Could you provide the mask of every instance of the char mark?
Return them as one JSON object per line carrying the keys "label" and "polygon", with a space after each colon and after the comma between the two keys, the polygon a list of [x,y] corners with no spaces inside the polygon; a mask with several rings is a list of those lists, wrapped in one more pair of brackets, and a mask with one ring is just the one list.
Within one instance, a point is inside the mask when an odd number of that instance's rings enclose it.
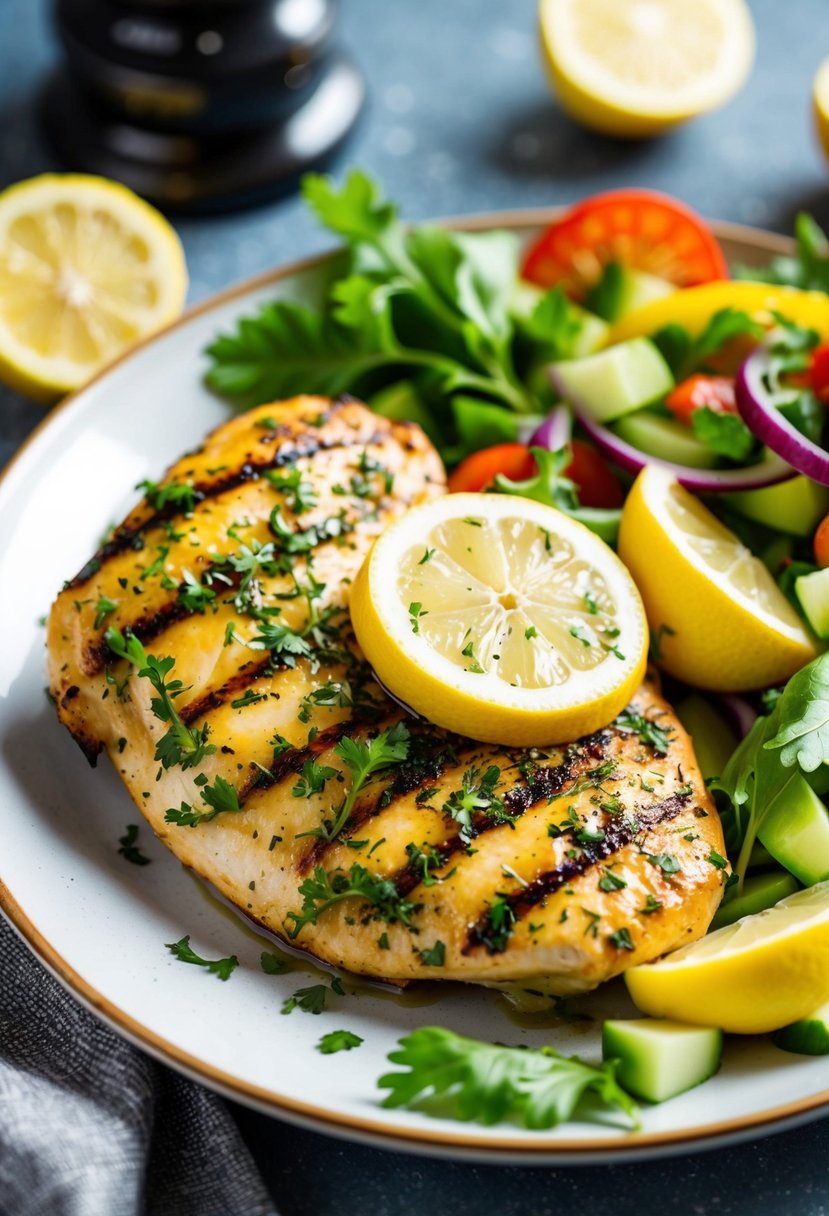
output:
{"label": "char mark", "polygon": [[[220,479],[192,486],[195,504],[220,495],[248,481],[255,480],[269,470],[294,465],[299,458],[315,456],[318,452],[355,447],[365,447],[379,442],[381,437],[377,433],[365,438],[354,432],[347,440],[341,437],[326,439],[310,430],[297,437],[292,443],[286,443],[276,449],[268,458],[255,462],[249,459],[235,469],[229,470]],[[146,532],[183,514],[178,504],[170,502],[155,512],[134,528],[119,527],[113,535],[97,552],[66,587],[74,589],[80,587],[99,571],[107,561],[131,548],[139,550],[144,547],[143,537]]]}
{"label": "char mark", "polygon": [[[694,796],[693,791],[671,794],[668,798],[637,811],[634,816],[611,819],[604,825],[604,840],[580,845],[578,855],[563,861],[556,867],[537,876],[531,883],[505,896],[512,924],[516,923],[552,894],[567,884],[585,875],[590,869],[614,855],[632,842],[639,833],[676,817]],[[463,951],[465,956],[482,945],[491,953],[495,953],[506,946],[492,947],[490,916],[488,909],[470,929]],[[570,839],[575,843],[575,834],[567,833]]]}
{"label": "char mark", "polygon": [[228,703],[234,697],[243,692],[256,680],[285,668],[274,655],[270,656],[257,662],[249,661],[219,688],[211,690],[179,711],[183,722],[187,725]]}

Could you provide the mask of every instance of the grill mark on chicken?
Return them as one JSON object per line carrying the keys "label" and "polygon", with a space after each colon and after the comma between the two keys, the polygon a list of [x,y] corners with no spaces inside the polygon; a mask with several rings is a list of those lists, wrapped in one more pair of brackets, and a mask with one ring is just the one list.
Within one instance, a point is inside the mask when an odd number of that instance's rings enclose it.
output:
{"label": "grill mark on chicken", "polygon": [[255,680],[284,669],[286,665],[272,654],[258,661],[250,660],[241,667],[232,677],[219,687],[209,691],[195,701],[179,709],[179,714],[183,722],[189,726],[198,718],[202,717],[226,704],[235,694],[244,692]]}
{"label": "grill mark on chicken", "polygon": [[[381,443],[382,437],[378,432],[366,437],[353,433],[348,436],[328,439],[307,431],[300,442],[296,439],[290,447],[287,443],[272,454],[272,458],[259,462],[245,461],[218,480],[191,486],[196,506],[237,487],[245,482],[257,479],[267,471],[295,464],[299,459],[338,449],[365,448]],[[131,548],[143,550],[143,535],[156,526],[186,515],[174,502],[164,506],[134,528],[120,528],[96,553],[67,586],[72,589],[79,588],[102,569],[109,560]]]}
{"label": "grill mark on chicken", "polygon": [[[505,900],[515,924],[535,907],[566,884],[584,876],[595,866],[611,857],[633,842],[640,833],[676,817],[696,795],[691,791],[674,793],[667,798],[642,809],[636,809],[632,816],[621,816],[617,819],[610,819],[603,824],[604,837],[602,841],[579,845],[580,852],[577,857],[567,859],[554,868],[539,875],[527,885],[507,895]],[[490,924],[488,908],[470,930],[463,951],[465,955],[483,945],[491,953],[498,953],[487,940]],[[576,844],[575,832],[566,832],[567,836]]]}

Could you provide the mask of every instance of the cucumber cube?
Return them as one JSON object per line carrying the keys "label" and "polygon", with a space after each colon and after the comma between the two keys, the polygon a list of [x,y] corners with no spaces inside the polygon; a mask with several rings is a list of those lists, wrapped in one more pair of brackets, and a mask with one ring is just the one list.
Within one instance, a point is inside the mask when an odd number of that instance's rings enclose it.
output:
{"label": "cucumber cube", "polygon": [[646,454],[694,468],[713,468],[717,459],[714,452],[699,441],[684,424],[675,419],[666,418],[646,409],[623,417],[614,425],[618,436]]}
{"label": "cucumber cube", "polygon": [[712,931],[733,923],[745,916],[752,915],[774,906],[781,900],[800,889],[800,885],[793,875],[778,868],[772,872],[751,876],[744,883],[742,894],[720,904],[708,930]]}
{"label": "cucumber cube", "polygon": [[650,1102],[662,1102],[700,1084],[715,1074],[721,1062],[723,1034],[720,1029],[691,1026],[667,1020],[643,1018],[620,1021],[608,1021],[603,1024],[602,1040],[603,1060],[618,1059],[617,1077],[621,1086],[635,1096]]}
{"label": "cucumber cube", "polygon": [[784,482],[763,488],[732,493],[728,497],[728,504],[747,518],[791,535],[810,537],[819,522],[829,510],[829,488],[822,486],[803,476],[797,476]]}
{"label": "cucumber cube", "polygon": [[786,1051],[806,1055],[816,1056],[829,1054],[829,1004],[825,1004],[811,1015],[779,1030],[773,1036],[773,1044]]}
{"label": "cucumber cube", "polygon": [[656,346],[647,338],[635,338],[581,359],[560,362],[550,365],[550,376],[554,386],[566,402],[582,406],[597,422],[604,423],[614,420],[664,397],[675,385],[670,369]]}
{"label": "cucumber cube", "polygon": [[802,609],[810,625],[819,638],[824,639],[829,638],[829,567],[795,578],[795,592]]}
{"label": "cucumber cube", "polygon": [[820,799],[803,776],[797,772],[784,790],[767,808],[758,831],[758,838],[775,859],[808,887],[829,877],[829,813]]}

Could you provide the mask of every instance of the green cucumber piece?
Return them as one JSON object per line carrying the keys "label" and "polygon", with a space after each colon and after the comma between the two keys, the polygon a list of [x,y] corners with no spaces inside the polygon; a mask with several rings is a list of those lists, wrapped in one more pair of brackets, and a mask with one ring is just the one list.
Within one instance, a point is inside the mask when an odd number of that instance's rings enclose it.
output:
{"label": "green cucumber piece", "polygon": [[822,486],[803,476],[797,476],[787,481],[759,489],[741,491],[729,494],[727,503],[747,518],[791,535],[806,537],[811,536],[816,526],[829,510],[829,488]]}
{"label": "green cucumber piece", "polygon": [[709,932],[731,924],[744,917],[758,913],[777,904],[782,899],[793,894],[800,889],[800,885],[793,875],[778,868],[771,872],[752,876],[746,879],[741,894],[720,904],[709,928]]}
{"label": "green cucumber piece", "polygon": [[581,359],[560,362],[551,365],[551,379],[565,401],[583,406],[597,422],[604,423],[617,419],[664,397],[674,386],[674,379],[666,362],[656,346],[648,338],[635,338]]}
{"label": "green cucumber piece", "polygon": [[696,758],[703,776],[706,780],[720,775],[739,741],[736,734],[725,720],[704,697],[698,694],[691,694],[675,705],[675,711],[682,725],[691,736]]}
{"label": "green cucumber piece", "polygon": [[666,1020],[642,1018],[620,1021],[605,1021],[602,1031],[603,1060],[618,1059],[617,1078],[621,1086],[636,1097],[655,1103],[664,1101],[700,1084],[715,1074],[721,1062],[723,1035],[719,1029],[692,1026]]}
{"label": "green cucumber piece", "polygon": [[795,593],[809,624],[820,639],[829,639],[829,567],[796,578],[794,584]]}
{"label": "green cucumber piece", "polygon": [[[580,328],[573,341],[573,357],[578,358],[595,353],[604,345],[610,328],[608,323],[588,310],[570,301],[570,308],[580,324]],[[529,319],[537,306],[548,291],[519,278],[513,286],[509,304],[509,310],[512,316],[520,321]]]}
{"label": "green cucumber piece", "polygon": [[816,1056],[829,1054],[829,1004],[825,1004],[809,1016],[785,1027],[774,1033],[772,1040],[777,1047],[789,1052],[805,1055]]}
{"label": "green cucumber piece", "polygon": [[604,268],[601,278],[588,292],[585,301],[588,308],[609,322],[615,322],[625,315],[675,292],[677,287],[668,281],[617,262],[610,262]]}
{"label": "green cucumber piece", "polygon": [[619,437],[646,454],[689,467],[698,468],[714,468],[717,459],[716,454],[698,440],[684,424],[674,419],[645,410],[619,419],[614,428]]}
{"label": "green cucumber piece", "polygon": [[758,838],[776,860],[808,887],[829,877],[829,812],[801,773],[795,773],[784,790],[768,807],[758,829]]}

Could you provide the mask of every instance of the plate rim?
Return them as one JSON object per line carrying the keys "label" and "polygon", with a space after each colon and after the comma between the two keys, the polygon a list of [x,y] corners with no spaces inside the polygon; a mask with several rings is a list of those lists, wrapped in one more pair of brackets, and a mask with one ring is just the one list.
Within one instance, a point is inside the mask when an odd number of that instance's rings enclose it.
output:
{"label": "plate rim", "polygon": [[[148,1028],[108,999],[78,973],[34,925],[0,875],[0,910],[33,954],[89,1010],[135,1044],[177,1070],[224,1095],[260,1110],[342,1137],[360,1138],[385,1147],[424,1153],[457,1150],[464,1156],[480,1153],[541,1164],[540,1158],[575,1164],[607,1160],[633,1160],[638,1156],[705,1149],[763,1128],[769,1132],[782,1125],[817,1117],[829,1103],[829,1090],[750,1114],[694,1127],[661,1132],[622,1132],[612,1139],[594,1137],[529,1139],[503,1135],[497,1140],[471,1132],[432,1131],[428,1126],[397,1128],[373,1118],[341,1114],[316,1104],[286,1097],[240,1079],[187,1052]],[[338,247],[291,261],[239,281],[188,308],[176,320],[138,342],[47,412],[0,472],[0,495],[39,438],[114,370],[158,340],[199,317],[262,288],[315,268],[336,254]],[[517,231],[545,226],[566,209],[559,206],[454,216],[434,221],[446,227],[476,231],[499,227]],[[763,229],[722,221],[711,221],[717,237],[773,254],[790,254],[794,245],[792,238]]]}

